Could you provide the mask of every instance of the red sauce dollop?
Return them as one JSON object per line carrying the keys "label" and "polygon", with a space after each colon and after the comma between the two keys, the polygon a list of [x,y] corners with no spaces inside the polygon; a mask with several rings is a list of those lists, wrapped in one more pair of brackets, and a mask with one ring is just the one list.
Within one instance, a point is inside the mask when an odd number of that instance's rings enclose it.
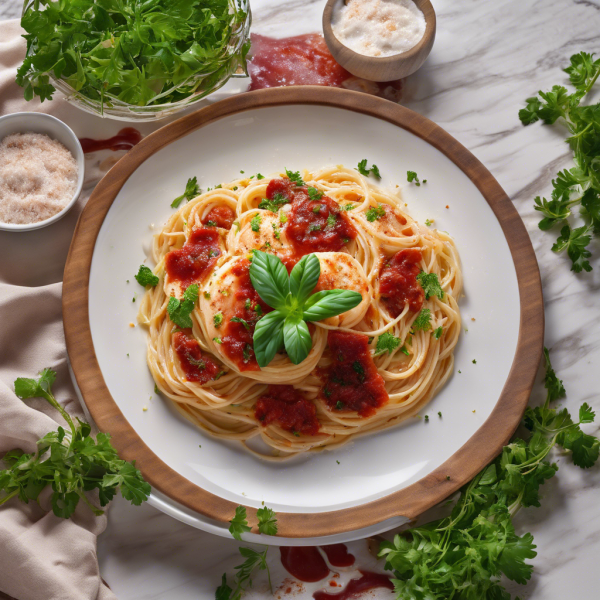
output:
{"label": "red sauce dollop", "polygon": [[187,241],[181,249],[173,250],[166,255],[165,260],[166,272],[170,280],[179,282],[185,288],[194,283],[200,282],[210,271],[216,262],[218,257],[221,253],[218,242],[219,234],[215,229],[203,228],[197,228],[192,231]]}
{"label": "red sauce dollop", "polygon": [[360,570],[361,577],[356,579],[352,579],[342,591],[333,594],[323,591],[318,591],[313,594],[314,600],[348,600],[366,591],[378,588],[385,588],[393,590],[393,585],[388,575],[364,571]]}
{"label": "red sauce dollop", "polygon": [[205,226],[210,223],[210,226],[217,226],[229,230],[235,220],[235,213],[229,206],[216,206],[210,210],[208,214],[203,218],[202,222]]}
{"label": "red sauce dollop", "polygon": [[[324,195],[318,200],[310,200],[308,195],[306,186],[298,186],[288,179],[272,179],[267,188],[266,195],[268,199],[273,200],[278,195],[283,196],[290,201],[292,205],[291,209],[287,214],[287,221],[284,227],[287,236],[294,250],[296,260],[311,252],[333,252],[338,251],[346,244],[357,236],[357,232],[347,216],[334,200]],[[330,215],[334,216],[331,223]]]}
{"label": "red sauce dollop", "polygon": [[272,87],[300,85],[323,85],[340,87],[343,82],[352,75],[337,63],[329,51],[321,35],[314,33],[280,39],[276,39],[255,34],[251,35],[252,49],[252,56],[248,64],[248,70],[251,77],[250,90]]}
{"label": "red sauce dollop", "polygon": [[255,406],[255,416],[263,426],[275,423],[287,431],[309,436],[318,435],[320,424],[316,416],[316,408],[314,404],[303,396],[301,392],[289,385],[270,385],[266,393],[259,398]]}
{"label": "red sauce dollop", "polygon": [[117,135],[107,139],[99,140],[88,138],[83,138],[79,140],[84,153],[89,153],[106,149],[114,151],[121,150],[128,150],[139,143],[142,138],[141,134],[136,128],[127,127],[120,130]]}
{"label": "red sauce dollop", "polygon": [[421,251],[417,249],[405,249],[400,251],[382,265],[380,273],[380,294],[392,316],[397,317],[404,309],[407,302],[411,311],[416,312],[420,311],[424,301],[424,291],[416,279],[421,270],[420,264],[422,257]]}
{"label": "red sauce dollop", "polygon": [[355,557],[349,553],[346,544],[339,544],[321,546],[321,548],[326,554],[330,564],[335,567],[348,567],[353,565],[355,561]]}
{"label": "red sauce dollop", "polygon": [[219,365],[213,361],[209,355],[202,353],[199,344],[192,334],[191,328],[184,330],[175,332],[172,338],[174,348],[186,377],[187,381],[196,382],[203,384],[213,379],[220,371]]}
{"label": "red sauce dollop", "polygon": [[320,391],[320,396],[326,403],[331,410],[342,411],[356,411],[361,417],[367,417],[375,413],[376,409],[387,403],[389,399],[383,380],[377,370],[368,349],[368,337],[364,335],[332,330],[328,334],[328,343],[332,362],[330,366],[319,370],[319,375],[325,383]]}
{"label": "red sauce dollop", "polygon": [[304,582],[317,582],[327,577],[330,571],[324,559],[316,547],[280,547],[281,560],[284,567],[291,575]]}
{"label": "red sauce dollop", "polygon": [[[253,351],[253,335],[256,324],[260,316],[272,311],[271,307],[264,303],[252,285],[249,274],[250,264],[248,260],[244,259],[237,262],[230,271],[238,279],[234,294],[234,302],[235,308],[234,313],[225,317],[226,321],[222,327],[223,334],[222,339],[222,348],[227,357],[234,362],[240,371],[253,371],[260,370]],[[232,317],[242,318],[248,325],[248,329],[242,322],[231,322]]]}

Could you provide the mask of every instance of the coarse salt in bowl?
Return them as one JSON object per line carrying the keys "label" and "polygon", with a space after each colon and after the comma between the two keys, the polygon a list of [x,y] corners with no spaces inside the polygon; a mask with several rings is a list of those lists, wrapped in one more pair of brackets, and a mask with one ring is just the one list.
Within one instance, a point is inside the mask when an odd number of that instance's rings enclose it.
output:
{"label": "coarse salt in bowl", "polygon": [[[14,134],[43,134],[62,145],[69,151],[77,165],[76,180],[69,191],[71,195],[65,205],[58,211],[43,220],[25,223],[8,223],[0,220],[0,230],[11,231],[28,231],[45,227],[61,219],[75,204],[81,192],[84,178],[84,155],[77,136],[67,125],[58,119],[47,114],[34,112],[21,112],[0,117],[0,145],[5,138]],[[53,155],[46,157],[52,173],[39,173],[39,181],[36,180],[38,173],[31,174],[30,169],[36,169],[37,161],[33,159],[29,165],[25,160],[5,175],[0,188],[0,203],[8,200],[1,195],[10,194],[12,190],[18,191],[28,184],[27,177],[38,184],[51,195],[59,193],[61,189],[59,178],[66,172],[72,177],[68,164],[61,164],[60,153],[57,146],[46,139],[35,136],[37,144],[46,149]],[[51,212],[51,208],[40,206],[40,213]],[[48,204],[52,204],[55,200],[49,197]],[[44,181],[49,177],[56,180]]]}

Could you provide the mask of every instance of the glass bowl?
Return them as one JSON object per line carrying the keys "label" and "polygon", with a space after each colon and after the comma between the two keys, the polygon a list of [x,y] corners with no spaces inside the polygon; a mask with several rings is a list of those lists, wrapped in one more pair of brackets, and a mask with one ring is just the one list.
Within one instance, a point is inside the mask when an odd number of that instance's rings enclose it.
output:
{"label": "glass bowl", "polygon": [[[139,106],[126,103],[107,93],[104,99],[104,104],[81,94],[63,79],[54,77],[52,73],[48,74],[53,85],[64,94],[68,102],[89,113],[117,120],[139,122],[160,120],[187,108],[219,89],[231,78],[240,77],[248,77],[244,52],[244,44],[248,41],[251,22],[251,13],[249,0],[228,0],[233,12],[240,10],[247,12],[245,20],[235,25],[221,64],[216,70],[204,73],[197,73],[181,83],[162,92],[146,106]],[[180,87],[188,86],[191,84],[195,85],[195,91],[187,97],[176,102],[160,103],[160,98],[167,96]],[[24,0],[22,15],[32,5],[35,0]]]}

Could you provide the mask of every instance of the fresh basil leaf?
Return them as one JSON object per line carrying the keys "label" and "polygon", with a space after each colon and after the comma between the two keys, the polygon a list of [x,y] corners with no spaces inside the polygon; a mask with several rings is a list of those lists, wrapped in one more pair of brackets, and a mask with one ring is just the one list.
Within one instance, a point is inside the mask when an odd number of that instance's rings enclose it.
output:
{"label": "fresh basil leaf", "polygon": [[288,296],[290,289],[289,279],[287,271],[281,260],[275,256],[261,251],[257,251],[253,253],[252,263],[250,269],[250,278],[253,286],[263,301],[273,308],[278,309],[284,309],[286,297]]}
{"label": "fresh basil leaf", "polygon": [[357,292],[349,290],[325,290],[312,295],[307,301],[304,306],[303,318],[307,321],[320,321],[343,313],[359,305],[362,301],[362,295]]}
{"label": "fresh basil leaf", "polygon": [[293,268],[290,275],[290,290],[292,295],[296,297],[298,304],[302,305],[310,295],[317,284],[320,274],[320,263],[315,254],[310,254],[303,257]]}
{"label": "fresh basil leaf", "polygon": [[272,361],[275,355],[284,344],[284,336],[283,331],[285,316],[280,311],[276,310],[267,314],[258,321],[254,332],[253,341],[255,357],[260,367],[264,368]]}
{"label": "fresh basil leaf", "polygon": [[286,350],[290,359],[293,364],[298,364],[307,358],[312,346],[312,340],[306,322],[294,315],[295,316],[288,316],[285,321],[283,327],[283,337]]}

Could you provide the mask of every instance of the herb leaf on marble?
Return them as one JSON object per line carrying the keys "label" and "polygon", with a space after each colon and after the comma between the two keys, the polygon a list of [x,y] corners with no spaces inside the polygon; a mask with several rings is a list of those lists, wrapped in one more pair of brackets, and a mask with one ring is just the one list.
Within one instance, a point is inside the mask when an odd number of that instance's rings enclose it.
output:
{"label": "herb leaf on marble", "polygon": [[[560,234],[552,248],[554,252],[566,252],[572,264],[571,270],[577,273],[593,270],[589,260],[591,252],[588,248],[593,237],[600,235],[600,103],[593,105],[580,105],[597,81],[600,74],[600,59],[594,60],[594,54],[581,52],[571,57],[570,64],[565,70],[575,91],[571,93],[564,86],[556,85],[549,91],[543,92],[526,100],[526,106],[519,111],[519,118],[525,126],[540,120],[547,124],[561,123],[570,134],[566,139],[573,152],[574,167],[560,171],[552,182],[551,200],[537,196],[534,201],[534,208],[544,216],[538,226],[543,230],[548,230],[556,226],[561,226]],[[578,217],[584,220],[584,226],[575,227],[567,220],[574,216],[573,209],[579,205]]]}

